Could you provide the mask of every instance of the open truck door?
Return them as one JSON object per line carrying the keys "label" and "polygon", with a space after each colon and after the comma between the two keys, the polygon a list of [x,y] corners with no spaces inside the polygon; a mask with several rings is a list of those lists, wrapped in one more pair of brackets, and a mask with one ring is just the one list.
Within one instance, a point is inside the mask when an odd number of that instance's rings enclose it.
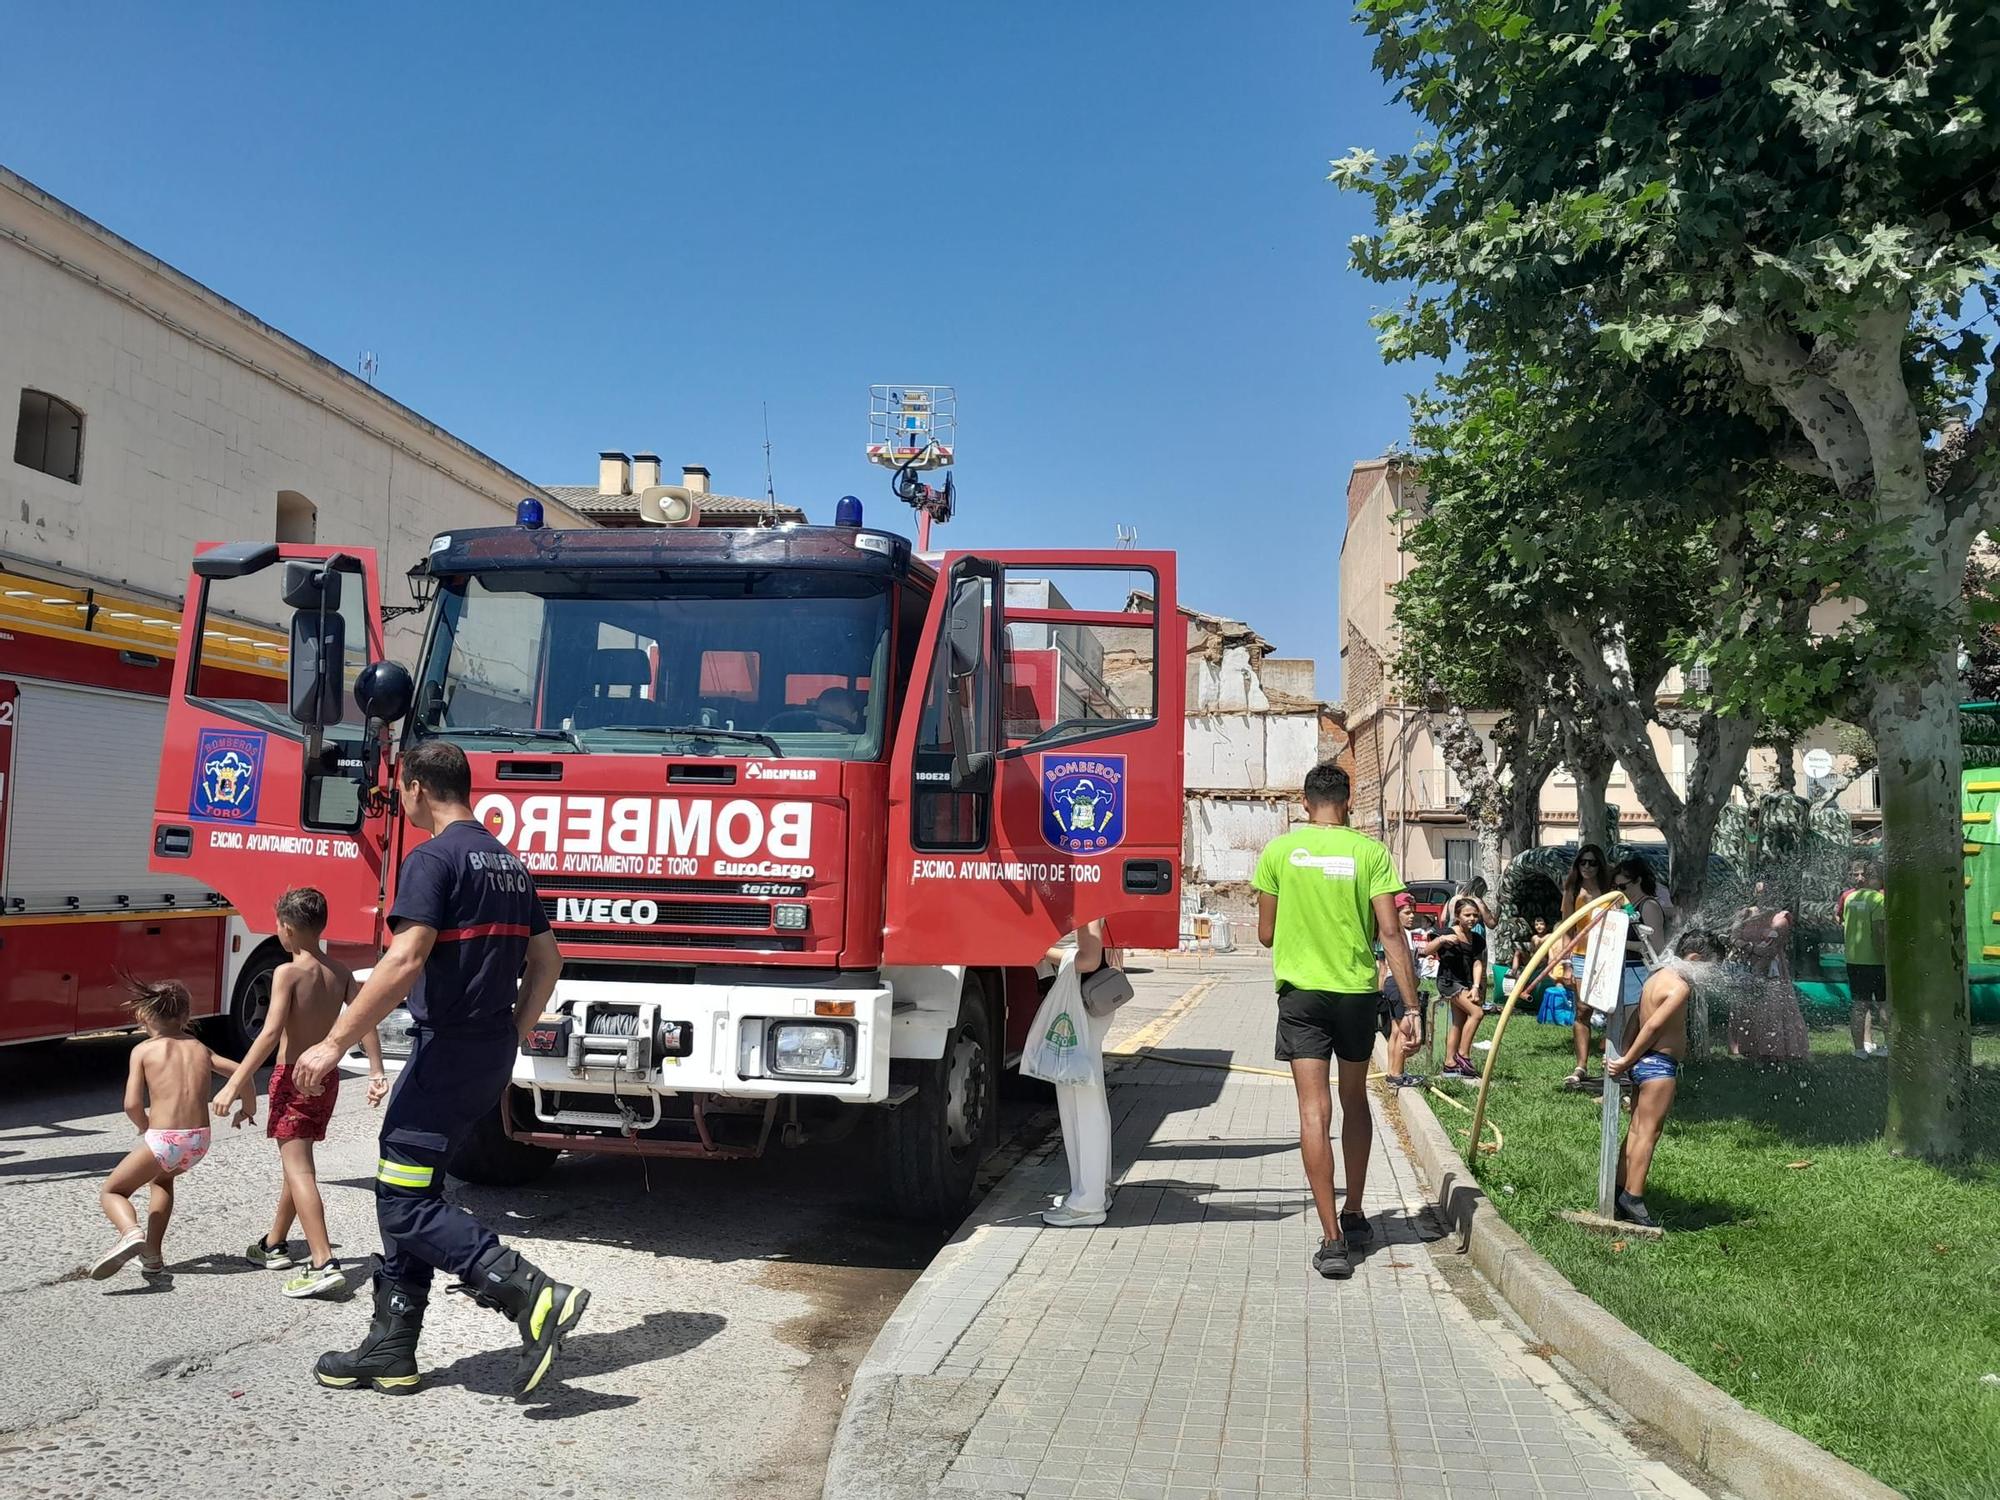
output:
{"label": "open truck door", "polygon": [[1127,551],[1009,552],[945,557],[914,666],[910,693],[917,710],[901,717],[892,763],[884,961],[896,965],[1025,966],[1088,921],[1107,917],[1114,946],[1173,947],[1178,942],[1182,840],[1185,633],[1176,611],[1173,553]]}
{"label": "open truck door", "polygon": [[[376,689],[365,713],[355,699],[355,683],[384,652],[377,561],[372,550],[233,542],[199,549],[188,584],[154,804],[152,869],[201,881],[220,893],[257,928],[267,928],[277,898],[291,886],[313,885],[327,896],[330,943],[379,945],[391,801],[382,774],[387,724],[408,710],[408,673],[387,664],[368,673],[365,687]],[[285,621],[277,628],[248,622]]]}

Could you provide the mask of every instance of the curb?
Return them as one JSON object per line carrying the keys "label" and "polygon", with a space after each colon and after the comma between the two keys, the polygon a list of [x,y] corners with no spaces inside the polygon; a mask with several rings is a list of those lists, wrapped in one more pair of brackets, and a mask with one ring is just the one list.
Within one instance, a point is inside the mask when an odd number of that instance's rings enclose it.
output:
{"label": "curb", "polygon": [[[854,1372],[829,1454],[821,1500],[923,1500],[931,1495],[999,1390],[998,1382],[934,1373],[943,1357],[1019,1263],[1035,1239],[1046,1197],[1035,1171],[1047,1158],[1047,1148],[1018,1162],[973,1211],[902,1298]],[[946,1282],[962,1282],[954,1296],[944,1292]]]}
{"label": "curb", "polygon": [[[928,1500],[998,1392],[998,1382],[934,1373],[955,1342],[1020,1263],[1042,1228],[1038,1216],[1049,1200],[1039,1169],[1051,1159],[1061,1161],[1060,1133],[1054,1131],[1040,1151],[1026,1154],[988,1191],[904,1295],[855,1370],[830,1450],[821,1500]],[[1198,978],[1160,1014],[1104,1052],[1106,1066],[1116,1072],[1143,1060],[1143,1053],[1211,991],[1221,975]]]}
{"label": "curb", "polygon": [[1582,1293],[1506,1223],[1475,1182],[1450,1137],[1419,1093],[1393,1089],[1388,1095],[1434,1195],[1439,1218],[1458,1239],[1458,1246],[1529,1328],[1615,1402],[1657,1430],[1673,1447],[1746,1500],[1898,1500],[1899,1493],[1797,1434],[1745,1406],[1639,1335]]}

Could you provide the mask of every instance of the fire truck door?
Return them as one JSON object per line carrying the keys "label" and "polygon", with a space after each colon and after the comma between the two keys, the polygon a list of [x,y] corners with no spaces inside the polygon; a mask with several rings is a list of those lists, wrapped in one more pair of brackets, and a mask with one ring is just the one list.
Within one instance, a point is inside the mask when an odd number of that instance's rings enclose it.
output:
{"label": "fire truck door", "polygon": [[352,686],[361,667],[384,653],[376,558],[373,551],[262,543],[206,545],[198,551],[188,586],[154,803],[152,869],[199,880],[218,892],[256,928],[269,928],[274,901],[290,886],[311,885],[327,896],[330,942],[368,945],[378,942],[388,802],[363,784],[380,760],[367,752]]}
{"label": "fire truck door", "polygon": [[1172,947],[1178,940],[1183,805],[1182,766],[1185,636],[1176,611],[1173,553],[1053,551],[948,556],[933,598],[892,760],[884,958],[891,964],[1025,965],[1085,922],[1106,917],[1114,945]]}

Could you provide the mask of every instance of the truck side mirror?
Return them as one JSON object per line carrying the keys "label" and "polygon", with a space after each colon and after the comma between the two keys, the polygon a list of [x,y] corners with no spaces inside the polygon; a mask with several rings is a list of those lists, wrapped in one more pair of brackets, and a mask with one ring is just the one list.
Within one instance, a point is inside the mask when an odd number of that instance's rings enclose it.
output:
{"label": "truck side mirror", "polygon": [[396,723],[408,714],[414,698],[414,683],[410,672],[398,663],[387,661],[375,661],[364,667],[358,676],[354,689],[355,701],[365,717],[380,720],[384,725]]}
{"label": "truck side mirror", "polygon": [[986,656],[987,625],[986,588],[984,580],[973,577],[960,579],[955,586],[945,626],[946,643],[949,649],[950,671],[953,682],[972,675],[980,666]]}
{"label": "truck side mirror", "polygon": [[[345,652],[345,621],[339,613],[323,612],[316,606],[301,609],[293,616],[289,662],[289,706],[292,719],[314,730],[338,724],[345,720],[341,678]],[[327,575],[334,583],[337,593],[337,575]]]}

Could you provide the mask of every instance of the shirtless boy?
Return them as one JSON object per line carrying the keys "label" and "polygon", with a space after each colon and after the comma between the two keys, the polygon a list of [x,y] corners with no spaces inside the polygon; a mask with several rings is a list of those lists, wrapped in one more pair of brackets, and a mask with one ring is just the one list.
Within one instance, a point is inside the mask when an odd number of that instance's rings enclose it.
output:
{"label": "shirtless boy", "polygon": [[[144,1138],[111,1173],[100,1192],[100,1204],[121,1237],[90,1269],[92,1279],[107,1279],[137,1255],[145,1275],[164,1272],[163,1237],[173,1210],[175,1180],[196,1166],[210,1147],[210,1129],[203,1101],[210,1072],[227,1075],[231,1066],[186,1031],[192,1003],[188,990],[176,981],[136,987],[128,1006],[149,1037],[131,1052],[123,1109]],[[146,1229],[140,1230],[130,1194],[150,1182]]]}
{"label": "shirtless boy", "polygon": [[[274,972],[269,1010],[259,1037],[212,1102],[215,1115],[226,1115],[234,1101],[243,1104],[236,1125],[255,1118],[255,1071],[278,1050],[279,1060],[270,1078],[267,1135],[278,1142],[284,1178],[270,1231],[248,1247],[247,1258],[261,1267],[282,1268],[294,1263],[286,1242],[295,1218],[304,1228],[310,1258],[305,1268],[282,1285],[283,1294],[299,1299],[345,1289],[345,1276],[332,1251],[316,1177],[314,1143],[323,1140],[338,1095],[338,1075],[331,1076],[321,1092],[307,1094],[296,1088],[290,1075],[291,1062],[326,1037],[357,986],[351,971],[326,955],[321,944],[328,913],[323,894],[312,888],[293,888],[276,905],[277,936],[292,959]],[[377,1106],[389,1091],[378,1042],[372,1029],[361,1040],[371,1068],[367,1102]]]}
{"label": "shirtless boy", "polygon": [[1689,965],[1715,962],[1722,957],[1726,945],[1713,933],[1691,926],[1673,944],[1674,961],[1664,963],[1646,979],[1639,996],[1637,1028],[1619,1056],[1605,1068],[1613,1080],[1629,1079],[1637,1086],[1629,1125],[1621,1151],[1615,1217],[1650,1229],[1659,1227],[1643,1201],[1647,1177],[1662,1127],[1674,1099],[1679,1072],[1688,1050],[1687,1011],[1696,996]]}

